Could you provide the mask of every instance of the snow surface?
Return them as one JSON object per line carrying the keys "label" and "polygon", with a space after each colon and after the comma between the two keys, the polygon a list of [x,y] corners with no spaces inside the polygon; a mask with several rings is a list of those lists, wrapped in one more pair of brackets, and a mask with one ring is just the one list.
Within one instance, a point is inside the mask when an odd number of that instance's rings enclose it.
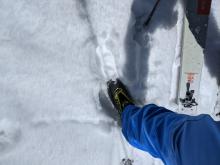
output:
{"label": "snow surface", "polygon": [[[132,148],[123,138],[111,105],[106,95],[106,81],[110,78],[120,77],[128,86],[132,94],[139,104],[156,103],[176,111],[177,107],[175,100],[178,72],[180,65],[180,53],[182,18],[183,14],[179,1],[161,1],[149,27],[143,32],[138,30],[139,25],[146,19],[155,1],[133,0],[100,0],[52,0],[0,0],[0,7],[0,149],[0,165],[67,165],[71,164],[78,165],[98,165],[109,164],[114,165],[119,164],[123,158],[129,158],[133,160],[135,165],[150,164],[154,165],[161,164],[160,160],[155,159],[147,153]],[[212,9],[209,25],[207,48],[205,55],[205,66],[203,70],[201,85],[201,95],[199,113],[207,113],[212,115],[216,120],[220,119],[214,115],[220,111],[220,92],[218,88],[220,77],[220,18],[220,1],[213,0]]]}

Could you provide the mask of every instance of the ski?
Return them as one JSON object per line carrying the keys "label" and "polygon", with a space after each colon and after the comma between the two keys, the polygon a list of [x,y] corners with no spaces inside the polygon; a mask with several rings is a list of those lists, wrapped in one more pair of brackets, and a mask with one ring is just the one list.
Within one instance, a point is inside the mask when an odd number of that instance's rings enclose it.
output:
{"label": "ski", "polygon": [[181,67],[179,85],[179,111],[190,114],[197,114],[197,107],[199,104],[199,91],[201,75],[203,64],[204,63],[203,59],[204,55],[203,54],[203,50],[205,49],[209,15],[210,11],[211,4],[211,0],[186,0],[184,6],[185,10],[185,14],[183,22],[183,33],[182,50]]}

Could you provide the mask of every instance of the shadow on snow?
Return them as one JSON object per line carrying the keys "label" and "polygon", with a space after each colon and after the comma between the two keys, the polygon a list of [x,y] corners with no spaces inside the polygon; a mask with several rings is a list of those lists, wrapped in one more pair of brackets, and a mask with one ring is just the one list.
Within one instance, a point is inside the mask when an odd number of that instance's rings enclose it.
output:
{"label": "shadow on snow", "polygon": [[207,39],[206,48],[204,52],[204,58],[206,67],[207,66],[210,73],[214,78],[215,76],[218,82],[219,87],[220,85],[220,31],[217,25],[217,23],[214,17],[215,16],[210,15],[210,19],[208,33]]}
{"label": "shadow on snow", "polygon": [[[176,25],[177,21],[178,12],[174,8],[178,0],[173,0],[165,1],[161,0],[150,22],[146,28],[142,28],[150,13],[156,1],[154,0],[149,1],[141,0],[134,0],[132,6],[132,12],[128,26],[125,40],[124,45],[125,43],[126,58],[125,64],[123,68],[123,73],[122,78],[124,82],[128,85],[131,92],[135,98],[141,104],[145,103],[146,91],[147,87],[146,82],[148,74],[148,60],[151,48],[150,40],[151,34],[155,32],[157,28],[169,29]],[[136,96],[133,94],[137,94]]]}

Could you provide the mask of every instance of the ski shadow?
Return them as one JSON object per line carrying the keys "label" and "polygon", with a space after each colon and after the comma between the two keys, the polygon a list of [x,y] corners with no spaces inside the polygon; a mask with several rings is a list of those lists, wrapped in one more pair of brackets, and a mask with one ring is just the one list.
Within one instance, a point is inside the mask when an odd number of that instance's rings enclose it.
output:
{"label": "ski shadow", "polygon": [[131,8],[132,12],[129,23],[127,29],[126,37],[124,42],[126,55],[125,63],[122,72],[122,79],[130,89],[131,93],[135,99],[138,103],[142,104],[146,103],[146,97],[147,87],[146,83],[148,75],[148,61],[151,49],[151,34],[155,32],[159,28],[169,29],[176,25],[178,17],[178,12],[174,8],[178,0],[169,0],[169,4],[167,1],[160,1],[150,22],[147,27],[142,28],[149,15],[156,1],[154,0],[147,1],[143,0],[134,0]]}
{"label": "ski shadow", "polygon": [[211,76],[215,77],[217,80],[218,85],[220,86],[220,29],[219,29],[216,21],[213,15],[210,15],[209,22],[208,34],[207,37],[206,48],[204,51],[204,58],[205,64],[208,68],[209,72],[210,72]]}

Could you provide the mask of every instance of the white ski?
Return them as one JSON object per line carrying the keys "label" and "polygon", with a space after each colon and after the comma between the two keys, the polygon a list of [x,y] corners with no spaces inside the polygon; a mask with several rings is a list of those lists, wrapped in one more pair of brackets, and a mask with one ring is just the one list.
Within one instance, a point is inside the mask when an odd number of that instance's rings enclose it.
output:
{"label": "white ski", "polygon": [[190,114],[197,114],[197,107],[199,103],[199,91],[201,75],[203,64],[203,49],[205,48],[206,36],[208,25],[208,20],[210,9],[211,4],[211,0],[186,0],[185,7],[185,16],[183,26],[183,44],[182,48],[181,71],[180,75],[179,94],[179,111]]}

